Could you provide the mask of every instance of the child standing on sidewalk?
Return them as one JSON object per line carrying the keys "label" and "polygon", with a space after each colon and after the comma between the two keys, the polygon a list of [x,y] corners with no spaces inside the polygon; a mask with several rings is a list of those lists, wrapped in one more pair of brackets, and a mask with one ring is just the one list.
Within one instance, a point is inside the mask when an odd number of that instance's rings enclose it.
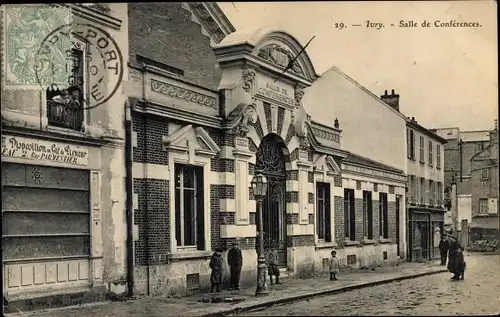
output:
{"label": "child standing on sidewalk", "polygon": [[222,268],[223,264],[222,253],[222,249],[220,248],[216,248],[215,251],[212,256],[210,261],[209,266],[211,269],[211,277],[210,279],[211,283],[211,287],[210,292],[213,293],[215,289],[216,292],[220,292],[220,287],[222,280]]}
{"label": "child standing on sidewalk", "polygon": [[280,272],[278,266],[279,256],[277,250],[273,247],[269,250],[267,258],[268,264],[268,272],[270,279],[270,285],[274,284],[273,281],[273,277],[274,275],[276,280],[275,284],[280,284],[279,278],[280,274]]}
{"label": "child standing on sidewalk", "polygon": [[340,265],[338,258],[336,256],[336,252],[334,249],[331,253],[330,263],[330,281],[337,280],[336,274],[337,275],[339,271]]}

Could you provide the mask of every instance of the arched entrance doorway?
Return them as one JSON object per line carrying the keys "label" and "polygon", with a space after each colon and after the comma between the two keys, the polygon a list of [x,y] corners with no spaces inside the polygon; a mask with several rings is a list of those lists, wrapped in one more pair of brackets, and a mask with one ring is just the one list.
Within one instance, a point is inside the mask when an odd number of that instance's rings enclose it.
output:
{"label": "arched entrance doorway", "polygon": [[256,155],[256,160],[255,171],[263,174],[268,179],[268,192],[262,203],[263,212],[264,234],[264,245],[266,249],[272,247],[277,249],[280,261],[279,265],[286,268],[287,262],[287,253],[286,255],[287,246],[286,241],[287,237],[286,230],[287,226],[286,219],[286,205],[285,201],[286,183],[286,178],[285,157],[283,151],[286,147],[282,139],[272,133],[263,138]]}

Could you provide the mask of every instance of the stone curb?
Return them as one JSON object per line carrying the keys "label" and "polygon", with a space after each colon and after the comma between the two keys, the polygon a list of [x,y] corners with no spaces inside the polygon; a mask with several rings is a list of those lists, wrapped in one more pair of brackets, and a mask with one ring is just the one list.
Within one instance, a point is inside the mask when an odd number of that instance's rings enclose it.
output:
{"label": "stone curb", "polygon": [[425,276],[448,272],[447,268],[434,271],[426,272],[403,276],[382,280],[367,282],[339,288],[303,294],[298,295],[274,300],[270,300],[265,302],[252,304],[242,307],[226,309],[215,313],[203,314],[196,316],[199,317],[221,317],[230,314],[235,314],[250,311],[255,309],[269,307],[277,304],[281,304],[289,302],[304,300],[305,299],[320,296],[341,293],[358,289],[401,281]]}

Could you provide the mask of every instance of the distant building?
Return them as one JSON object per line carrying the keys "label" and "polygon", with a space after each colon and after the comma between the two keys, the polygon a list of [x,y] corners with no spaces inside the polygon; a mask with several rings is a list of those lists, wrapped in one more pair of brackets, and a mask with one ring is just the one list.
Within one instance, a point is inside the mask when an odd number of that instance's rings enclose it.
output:
{"label": "distant building", "polygon": [[444,147],[446,140],[422,126],[413,117],[407,119],[407,153],[408,165],[407,169],[408,177],[408,210],[409,238],[408,243],[410,260],[431,259],[439,256],[438,246],[444,227],[444,215],[446,211],[444,207]]}
{"label": "distant building", "polygon": [[470,236],[471,242],[478,240],[494,240],[498,238],[499,222],[498,203],[499,187],[498,132],[497,123],[495,123],[495,129],[489,133],[490,140],[488,146],[473,156],[471,160],[471,198],[472,222],[470,226]]}
{"label": "distant building", "polygon": [[490,144],[490,130],[462,131],[458,127],[442,128],[431,130],[446,140],[444,156],[445,199],[450,209],[450,213],[445,216],[445,226],[461,232],[463,220],[467,220],[466,224],[470,224],[472,220],[472,206],[471,195],[474,185],[472,180],[471,165],[471,160],[473,156],[487,148]]}

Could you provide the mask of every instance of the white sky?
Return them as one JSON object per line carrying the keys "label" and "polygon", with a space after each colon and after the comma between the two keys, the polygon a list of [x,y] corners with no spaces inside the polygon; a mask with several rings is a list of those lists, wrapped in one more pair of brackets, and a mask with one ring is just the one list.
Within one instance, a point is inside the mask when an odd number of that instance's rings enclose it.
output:
{"label": "white sky", "polygon": [[[384,91],[393,89],[400,94],[400,110],[408,117],[414,116],[418,122],[428,128],[458,127],[462,130],[481,129],[491,129],[494,121],[498,116],[497,9],[494,1],[378,2],[309,2],[226,2],[218,4],[237,30],[257,29],[267,25],[280,25],[304,45],[313,35],[317,36],[306,49],[319,75],[334,65],[377,95],[382,95]],[[420,23],[425,20],[429,21],[440,20],[475,21],[481,23],[482,28],[421,28]],[[414,20],[419,24],[419,28],[397,28],[399,20]],[[385,23],[386,27],[380,30],[366,28],[366,20]],[[349,25],[346,29],[340,30],[334,27],[335,22]],[[362,24],[362,27],[352,27],[351,24]],[[391,22],[397,26],[390,27]]]}

